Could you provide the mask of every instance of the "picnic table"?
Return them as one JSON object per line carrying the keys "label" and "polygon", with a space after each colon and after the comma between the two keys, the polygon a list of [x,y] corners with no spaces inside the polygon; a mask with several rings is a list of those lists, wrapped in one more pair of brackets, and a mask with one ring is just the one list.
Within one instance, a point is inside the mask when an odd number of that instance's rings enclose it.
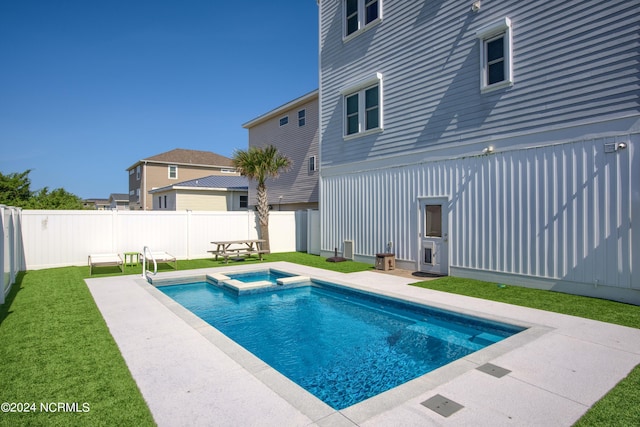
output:
{"label": "picnic table", "polygon": [[[259,239],[249,239],[247,240],[213,241],[212,244],[216,246],[216,249],[208,251],[214,255],[217,261],[219,256],[223,258],[227,264],[230,257],[236,260],[243,260],[252,255],[258,255],[260,260],[263,261],[263,254],[270,252],[262,249],[262,244],[267,240]],[[242,255],[246,258],[241,258]]]}

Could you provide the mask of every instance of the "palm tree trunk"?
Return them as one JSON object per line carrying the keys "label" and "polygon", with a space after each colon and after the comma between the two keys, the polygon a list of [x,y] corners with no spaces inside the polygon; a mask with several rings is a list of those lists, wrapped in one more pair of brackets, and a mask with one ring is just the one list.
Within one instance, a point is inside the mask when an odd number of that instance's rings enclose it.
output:
{"label": "palm tree trunk", "polygon": [[259,225],[259,232],[260,238],[265,240],[265,242],[262,246],[262,249],[265,250],[270,251],[269,231],[268,225],[269,223],[269,210],[267,194],[266,187],[264,183],[258,183],[257,190],[257,206]]}

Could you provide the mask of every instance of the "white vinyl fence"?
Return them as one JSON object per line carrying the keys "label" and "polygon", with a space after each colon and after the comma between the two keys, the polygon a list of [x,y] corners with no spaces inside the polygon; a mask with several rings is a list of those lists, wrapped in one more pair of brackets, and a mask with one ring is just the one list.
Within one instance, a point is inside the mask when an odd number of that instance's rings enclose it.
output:
{"label": "white vinyl fence", "polygon": [[7,296],[16,280],[18,272],[25,270],[22,246],[20,237],[21,223],[21,210],[18,208],[0,205],[0,239],[2,243],[0,246],[0,282],[0,304],[4,303]]}
{"label": "white vinyl fence", "polygon": [[[81,211],[23,210],[22,215],[22,236],[26,269],[37,269],[75,265],[87,265],[88,254],[117,253],[140,251],[147,245],[152,251],[165,251],[181,259],[191,259],[206,258],[211,256],[207,251],[213,249],[211,241],[251,239],[257,238],[257,218],[253,211],[232,212],[174,211],[169,212],[143,211]],[[270,243],[272,252],[306,251],[306,247],[300,247],[297,236],[295,212],[270,212]]]}
{"label": "white vinyl fence", "polygon": [[319,210],[309,210],[308,212],[306,232],[307,238],[307,243],[306,250],[309,254],[320,255],[321,253],[321,243],[320,214]]}
{"label": "white vinyl fence", "polygon": [[296,241],[296,250],[305,252],[316,255],[320,255],[320,218],[319,211],[317,210],[308,209],[308,210],[295,211]]}

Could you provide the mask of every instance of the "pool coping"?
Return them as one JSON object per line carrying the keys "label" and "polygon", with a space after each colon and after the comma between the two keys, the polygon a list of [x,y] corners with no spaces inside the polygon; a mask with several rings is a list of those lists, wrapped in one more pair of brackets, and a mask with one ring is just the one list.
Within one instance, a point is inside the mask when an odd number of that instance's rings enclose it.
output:
{"label": "pool coping", "polygon": [[[265,420],[268,425],[294,421],[294,425],[384,425],[390,422],[452,424],[480,418],[500,424],[525,417],[527,422],[552,419],[574,422],[594,403],[640,362],[640,330],[569,316],[429,290],[405,285],[420,281],[384,275],[374,271],[344,274],[283,262],[184,271],[158,273],[157,279],[167,279],[203,277],[207,272],[256,271],[271,267],[319,279],[361,291],[378,294],[528,328],[524,331],[379,395],[340,411],[334,410],[161,292],[140,276],[121,276],[117,278],[87,279],[87,283],[158,424],[178,422],[171,416],[179,407],[169,411],[148,399],[157,399],[158,389],[148,390],[149,378],[139,378],[140,372],[150,375],[148,371],[132,365],[139,364],[134,343],[139,337],[128,337],[126,320],[112,321],[108,302],[117,296],[104,297],[104,288],[115,284],[126,293],[133,283],[158,305],[152,308],[160,318],[170,313],[206,340],[205,346],[210,345],[240,366],[242,371],[256,379],[275,395],[260,392],[261,399],[277,399],[283,414],[293,410],[297,418],[291,418],[291,414]],[[522,404],[504,396],[510,403],[495,403],[496,396],[487,399],[491,404],[484,403],[481,396],[467,396],[468,390],[485,383],[479,390],[501,389],[500,381],[512,392],[536,395],[533,403],[529,398],[526,407],[535,407],[538,400],[545,407],[534,410],[521,408]],[[465,407],[461,411],[445,418],[421,404],[435,394],[445,395]],[[571,387],[572,369],[567,367],[567,361],[581,367],[581,375],[597,373],[599,385],[581,378]],[[488,362],[511,371],[503,378],[495,379],[476,369]],[[572,346],[563,343],[563,339],[581,347],[594,348],[594,352],[604,353],[595,360],[572,350]],[[539,364],[538,358],[547,361],[538,374],[527,366]],[[607,369],[606,359],[619,360],[617,369]],[[166,332],[143,329],[141,335],[166,334]],[[219,410],[233,419],[233,407]],[[557,373],[550,376],[543,371],[552,366]],[[563,402],[554,410],[549,401]],[[238,414],[237,422],[242,422],[248,414]],[[182,415],[178,424],[191,424]],[[557,343],[558,352],[549,347],[549,343]],[[589,394],[576,389],[589,388]],[[589,337],[595,330],[597,339]],[[239,408],[247,408],[253,405],[243,404]],[[137,298],[146,299],[138,291]],[[157,325],[166,320],[158,319]]]}

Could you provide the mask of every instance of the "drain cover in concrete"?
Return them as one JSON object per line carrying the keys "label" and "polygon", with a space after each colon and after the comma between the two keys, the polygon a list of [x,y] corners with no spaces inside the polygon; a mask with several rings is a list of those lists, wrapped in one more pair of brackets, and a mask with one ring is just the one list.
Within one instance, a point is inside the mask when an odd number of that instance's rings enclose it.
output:
{"label": "drain cover in concrete", "polygon": [[421,403],[424,406],[436,412],[444,417],[448,417],[464,407],[464,406],[457,403],[441,395],[438,394]]}
{"label": "drain cover in concrete", "polygon": [[501,367],[494,365],[490,363],[485,363],[487,364],[482,365],[477,368],[476,369],[483,372],[493,376],[497,378],[500,378],[510,373],[511,371]]}

